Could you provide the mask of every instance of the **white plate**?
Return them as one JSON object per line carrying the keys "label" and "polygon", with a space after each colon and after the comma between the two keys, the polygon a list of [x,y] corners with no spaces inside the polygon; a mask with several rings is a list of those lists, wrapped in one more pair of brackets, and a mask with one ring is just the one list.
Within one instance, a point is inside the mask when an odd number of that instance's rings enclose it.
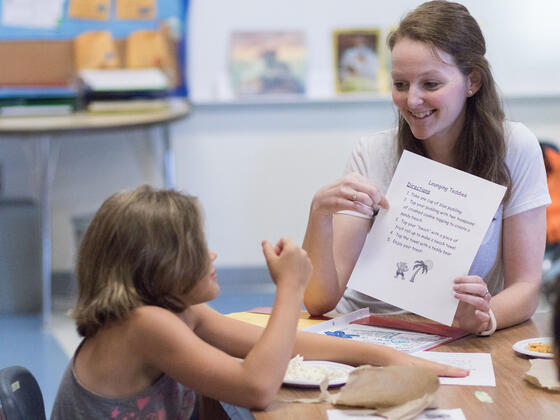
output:
{"label": "white plate", "polygon": [[[348,379],[348,376],[351,371],[355,369],[353,366],[329,361],[316,361],[312,360],[308,361],[303,360],[302,364],[306,367],[313,367],[346,372],[343,377],[329,379],[329,387],[340,386],[345,384]],[[286,385],[300,387],[311,388],[320,387],[320,381],[314,381],[290,379],[285,378],[283,383]]]}
{"label": "white plate", "polygon": [[529,343],[538,342],[545,344],[552,344],[553,342],[552,337],[539,337],[537,338],[533,338],[519,341],[512,346],[513,350],[519,353],[534,357],[545,358],[553,358],[555,354],[551,353],[547,353],[537,352],[529,350]]}

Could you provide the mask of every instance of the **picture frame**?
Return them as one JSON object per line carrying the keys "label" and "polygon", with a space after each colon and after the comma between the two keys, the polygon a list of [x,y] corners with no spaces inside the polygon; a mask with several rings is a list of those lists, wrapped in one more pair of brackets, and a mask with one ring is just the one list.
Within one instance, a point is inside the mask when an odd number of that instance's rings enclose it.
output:
{"label": "picture frame", "polygon": [[233,93],[237,97],[303,95],[306,91],[306,52],[304,34],[298,31],[236,31],[231,34],[230,78]]}
{"label": "picture frame", "polygon": [[338,29],[333,31],[333,49],[336,92],[341,94],[350,93],[378,93],[387,91],[387,70],[385,64],[384,50],[381,45],[382,31],[378,28],[366,28],[364,29]]}

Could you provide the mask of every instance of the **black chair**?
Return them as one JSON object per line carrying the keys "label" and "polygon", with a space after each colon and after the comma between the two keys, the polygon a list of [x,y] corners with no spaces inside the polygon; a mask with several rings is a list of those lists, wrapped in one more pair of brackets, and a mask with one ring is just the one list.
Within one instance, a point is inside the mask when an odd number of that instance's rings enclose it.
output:
{"label": "black chair", "polygon": [[0,370],[0,420],[3,413],[5,420],[46,420],[43,398],[41,390],[36,380],[30,371],[23,367],[19,366],[12,366]]}

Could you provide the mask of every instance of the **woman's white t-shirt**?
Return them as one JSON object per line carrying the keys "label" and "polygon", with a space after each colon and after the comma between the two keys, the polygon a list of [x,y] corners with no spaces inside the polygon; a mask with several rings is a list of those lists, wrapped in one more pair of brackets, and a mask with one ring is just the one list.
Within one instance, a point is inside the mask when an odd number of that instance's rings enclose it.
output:
{"label": "woman's white t-shirt", "polygon": [[[528,128],[521,123],[505,121],[505,133],[507,150],[505,161],[512,179],[511,193],[508,201],[500,205],[469,270],[469,274],[478,275],[486,281],[489,290],[492,295],[499,293],[504,288],[503,269],[503,260],[501,250],[503,219],[537,207],[548,205],[551,201],[549,196],[542,154],[537,138]],[[356,144],[346,166],[345,173],[357,172],[372,180],[386,194],[399,159],[397,148],[396,130],[392,129],[363,138]],[[371,313],[399,312],[400,309],[351,289],[347,288],[336,308],[336,312],[345,313],[369,306]],[[364,216],[358,213],[342,212],[353,215],[347,217]]]}

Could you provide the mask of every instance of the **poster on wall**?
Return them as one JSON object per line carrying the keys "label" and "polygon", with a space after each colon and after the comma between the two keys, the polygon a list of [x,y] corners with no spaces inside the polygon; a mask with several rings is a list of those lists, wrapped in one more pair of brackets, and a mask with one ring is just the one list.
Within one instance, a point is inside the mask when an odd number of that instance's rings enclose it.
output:
{"label": "poster on wall", "polygon": [[77,19],[100,20],[109,20],[110,4],[110,0],[69,0],[68,7],[68,16]]}
{"label": "poster on wall", "polygon": [[381,34],[378,28],[362,29],[337,30],[333,31],[333,50],[336,87],[336,93],[372,93],[385,91],[386,69],[381,47]]}
{"label": "poster on wall", "polygon": [[295,31],[285,32],[276,32],[263,31],[259,32],[232,32],[231,39],[230,74],[232,89],[236,97],[245,97],[259,95],[300,95],[305,93],[306,63],[306,51],[303,33]]}
{"label": "poster on wall", "polygon": [[4,0],[0,1],[1,21],[1,26],[11,27],[30,28],[52,29],[56,28],[59,23],[63,13],[63,6],[64,0]]}
{"label": "poster on wall", "polygon": [[117,0],[116,5],[116,14],[118,19],[125,20],[138,20],[147,19],[145,20],[155,19],[157,14],[157,4],[156,0]]}

